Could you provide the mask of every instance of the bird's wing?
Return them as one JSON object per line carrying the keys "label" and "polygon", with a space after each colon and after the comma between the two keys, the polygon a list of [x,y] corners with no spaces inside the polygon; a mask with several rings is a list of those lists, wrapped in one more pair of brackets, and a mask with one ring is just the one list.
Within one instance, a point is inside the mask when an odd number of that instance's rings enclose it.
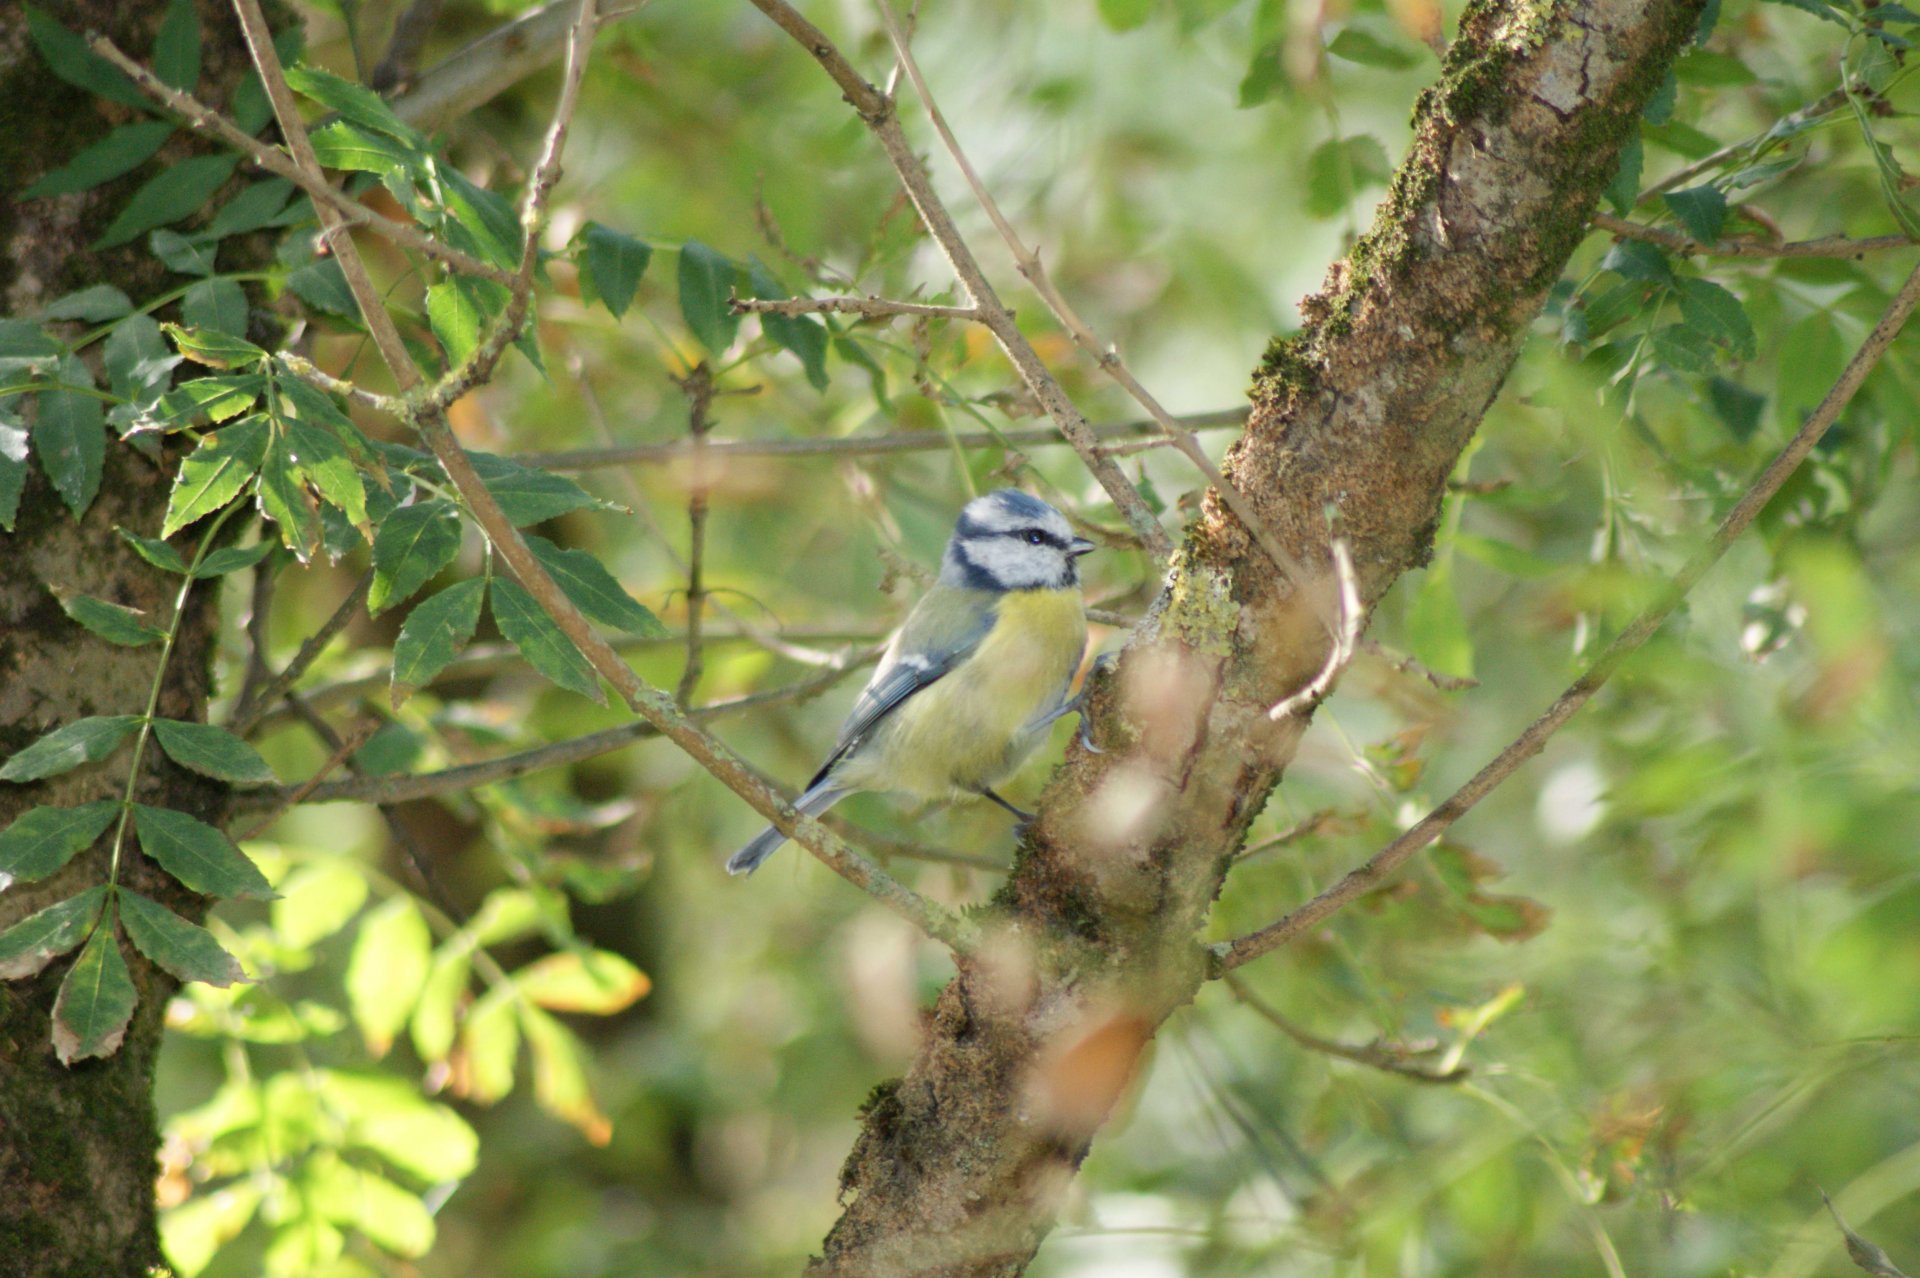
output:
{"label": "bird's wing", "polygon": [[[968,656],[992,629],[997,615],[991,601],[980,607],[977,600],[945,599],[946,606],[930,607],[931,595],[914,610],[890,644],[883,660],[843,724],[835,748],[813,779],[816,784],[884,718],[913,695],[948,674]],[[948,589],[947,594],[957,596],[984,593]]]}

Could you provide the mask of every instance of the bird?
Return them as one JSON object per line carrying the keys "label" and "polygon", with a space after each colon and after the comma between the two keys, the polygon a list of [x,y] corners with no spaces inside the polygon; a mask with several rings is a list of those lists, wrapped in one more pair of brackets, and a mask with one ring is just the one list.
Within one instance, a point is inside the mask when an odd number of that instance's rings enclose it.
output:
{"label": "bird", "polygon": [[[1016,771],[1044,738],[1047,726],[1074,708],[1067,694],[1085,651],[1087,628],[1077,562],[1096,545],[1074,534],[1066,518],[1050,504],[1010,487],[982,495],[964,505],[946,547],[937,579],[892,637],[873,676],[842,725],[835,746],[793,806],[814,816],[857,791],[896,792],[928,802],[984,797],[1026,822],[1033,819],[993,790]],[[771,825],[727,860],[730,874],[750,874],[788,839]]]}

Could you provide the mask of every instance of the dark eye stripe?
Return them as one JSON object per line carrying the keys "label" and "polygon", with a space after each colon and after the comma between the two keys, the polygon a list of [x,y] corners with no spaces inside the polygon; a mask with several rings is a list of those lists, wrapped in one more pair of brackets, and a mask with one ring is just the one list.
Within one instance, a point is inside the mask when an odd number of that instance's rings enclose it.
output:
{"label": "dark eye stripe", "polygon": [[1030,527],[1007,530],[993,535],[1015,538],[1025,543],[1037,536],[1040,542],[1061,550],[1067,549],[1067,543],[1058,536],[1043,529]]}

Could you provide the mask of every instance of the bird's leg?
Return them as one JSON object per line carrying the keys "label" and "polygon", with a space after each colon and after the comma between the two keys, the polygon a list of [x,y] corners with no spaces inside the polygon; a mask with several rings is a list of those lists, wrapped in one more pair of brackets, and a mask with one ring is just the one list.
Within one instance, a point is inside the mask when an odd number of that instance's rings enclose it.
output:
{"label": "bird's leg", "polygon": [[1091,685],[1095,678],[1111,672],[1117,664],[1119,654],[1108,652],[1096,657],[1078,692],[1047,715],[1038,726],[1043,728],[1060,718],[1073,713],[1080,717],[1079,738],[1084,749],[1091,754],[1104,754],[1104,749],[1095,745],[1090,736],[1090,722],[1086,713],[1086,706]]}
{"label": "bird's leg", "polygon": [[1026,826],[1036,819],[1034,814],[1026,812],[1012,804],[990,788],[983,788],[977,792],[980,796],[988,799],[1015,816],[1019,824],[1016,828],[1016,833],[1023,833]]}

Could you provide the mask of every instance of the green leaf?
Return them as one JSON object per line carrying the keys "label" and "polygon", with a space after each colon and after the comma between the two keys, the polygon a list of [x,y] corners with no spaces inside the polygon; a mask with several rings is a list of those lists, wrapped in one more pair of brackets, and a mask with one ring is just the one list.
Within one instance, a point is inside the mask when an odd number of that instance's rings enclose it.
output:
{"label": "green leaf", "polygon": [[344,120],[338,120],[314,131],[311,135],[317,161],[324,167],[343,171],[368,172],[383,176],[391,174],[408,174],[416,169],[418,154],[392,138]]}
{"label": "green leaf", "polygon": [[66,354],[66,348],[58,339],[46,332],[35,321],[0,318],[0,373],[47,370],[58,364]]}
{"label": "green leaf", "polygon": [[1716,187],[1702,186],[1662,194],[1662,201],[1695,242],[1704,245],[1711,245],[1717,242],[1724,224],[1727,210],[1727,199]]}
{"label": "green leaf", "polygon": [[1159,0],[1097,0],[1097,10],[1102,21],[1113,31],[1122,32],[1137,29],[1148,21],[1159,6]]}
{"label": "green leaf", "polygon": [[369,538],[372,534],[367,512],[365,489],[358,471],[339,440],[329,431],[301,420],[285,419],[282,423],[282,430],[294,464],[298,466],[306,481],[323,499],[343,512],[349,520]]}
{"label": "green leaf", "polygon": [[467,251],[505,269],[517,269],[522,245],[522,231],[517,212],[503,197],[470,181],[459,170],[448,165],[437,167],[444,205],[451,218],[446,228],[450,239]]}
{"label": "green leaf", "polygon": [[445,500],[431,499],[395,510],[377,529],[373,544],[374,579],[368,595],[369,612],[375,614],[410,597],[450,563],[459,549],[462,531],[459,512]]}
{"label": "green leaf", "polygon": [[0,934],[0,979],[11,980],[31,975],[41,970],[54,958],[78,945],[93,926],[105,898],[106,888],[101,884],[32,914]]}
{"label": "green leaf", "polygon": [[518,527],[540,523],[570,511],[597,505],[597,501],[574,481],[563,476],[525,466],[505,457],[479,452],[469,453],[470,462],[507,517]]}
{"label": "green leaf", "polygon": [[319,547],[323,531],[317,506],[307,490],[304,474],[298,465],[286,431],[275,432],[260,469],[257,491],[261,511],[278,526],[283,544],[304,564]]}
{"label": "green leaf", "polygon": [[1704,279],[1691,278],[1680,281],[1679,304],[1683,320],[1689,328],[1717,344],[1726,346],[1736,359],[1752,359],[1757,352],[1757,339],[1743,306],[1735,295],[1720,285]]}
{"label": "green leaf", "polygon": [[295,64],[285,68],[286,81],[296,92],[312,99],[348,120],[401,141],[416,149],[424,149],[425,141],[421,134],[399,118],[382,98],[371,90],[326,71],[303,64]]}
{"label": "green leaf", "polygon": [[[39,395],[38,417],[31,435],[34,448],[44,470],[67,507],[77,517],[85,513],[97,495],[103,469],[107,437],[101,400],[80,390],[46,390]],[[61,364],[62,379],[91,386],[91,379],[78,359],[70,357]]]}
{"label": "green leaf", "polygon": [[[762,331],[780,347],[792,353],[800,360],[809,383],[817,390],[824,391],[828,384],[826,357],[829,337],[824,322],[817,316],[790,317],[764,313],[759,317]],[[749,284],[754,296],[761,299],[782,300],[789,295],[758,259],[753,257],[749,264]]]}
{"label": "green leaf", "polygon": [[164,640],[166,632],[144,622],[142,611],[83,594],[75,593],[59,596],[59,603],[68,616],[89,631],[118,646],[137,647]]}
{"label": "green leaf", "polygon": [[517,646],[536,671],[561,686],[604,704],[604,697],[591,665],[520,584],[505,578],[496,578],[492,584],[490,602],[492,614],[502,635]]}
{"label": "green leaf", "polygon": [[54,1007],[52,1039],[57,1058],[64,1064],[91,1057],[111,1055],[120,1045],[136,1003],[136,994],[109,919],[103,918],[61,983]]}
{"label": "green leaf", "polygon": [[1384,149],[1378,140],[1366,135],[1328,140],[1315,148],[1308,160],[1305,206],[1310,215],[1320,218],[1334,217],[1344,212],[1360,192],[1383,183],[1391,172]]}
{"label": "green leaf", "polygon": [[227,547],[216,550],[205,557],[198,568],[193,571],[193,577],[198,580],[210,579],[253,567],[274,550],[273,542],[262,541],[248,547]]}
{"label": "green leaf", "polygon": [[84,149],[65,165],[45,174],[20,194],[24,200],[76,193],[91,189],[129,172],[154,155],[176,128],[169,120],[140,120],[114,128],[100,140]]}
{"label": "green leaf", "polygon": [[294,190],[292,183],[283,178],[274,177],[256,181],[243,188],[221,208],[203,233],[213,240],[266,228],[276,224]]}
{"label": "green leaf", "polygon": [[1739,442],[1750,440],[1757,430],[1767,399],[1765,395],[1722,377],[1713,377],[1708,384],[1708,401],[1715,415],[1734,437]]}
{"label": "green leaf", "polygon": [[275,937],[281,945],[302,951],[338,932],[359,912],[369,892],[364,874],[358,869],[335,860],[324,860],[301,866],[281,882],[282,897],[272,903],[270,917]]}
{"label": "green leaf", "polygon": [[116,325],[103,344],[102,361],[108,376],[109,388],[117,395],[129,400],[142,393],[165,387],[179,358],[167,344],[157,323],[146,315],[133,315]]}
{"label": "green leaf", "polygon": [[196,450],[184,462],[174,484],[161,536],[170,537],[175,531],[227,505],[243,488],[263,462],[269,440],[269,425],[263,417],[252,416],[202,438]]}
{"label": "green leaf", "polygon": [[513,980],[521,995],[550,1010],[608,1015],[622,1010],[648,993],[652,987],[648,977],[624,957],[602,949],[551,953],[514,973]]}
{"label": "green leaf", "polygon": [[166,572],[184,576],[188,574],[188,565],[177,549],[162,540],[143,537],[117,525],[115,530],[136,552],[145,561],[154,567]]}
{"label": "green leaf", "polygon": [[186,428],[204,420],[220,424],[252,408],[265,388],[265,378],[257,373],[196,377],[165,393],[145,414],[137,429],[167,432]]}
{"label": "green leaf", "polygon": [[353,1017],[373,1056],[384,1056],[411,1013],[431,963],[432,941],[428,925],[411,897],[399,894],[374,909],[362,920],[346,973],[345,987]]}
{"label": "green leaf", "polygon": [[226,729],[215,725],[169,719],[155,718],[152,729],[162,749],[175,762],[203,775],[236,784],[273,784],[277,779],[264,760],[252,746]]}
{"label": "green leaf", "polygon": [[[423,1256],[431,1249],[437,1232],[433,1217],[419,1197],[375,1172],[349,1164],[330,1152],[312,1156],[302,1169],[300,1180],[305,1201],[317,1215],[357,1231],[385,1251],[408,1259]],[[315,1272],[304,1267],[300,1272]]]}
{"label": "green leaf", "polygon": [[485,580],[477,578],[456,583],[413,607],[394,642],[391,697],[396,709],[414,689],[425,686],[458,655],[470,640],[477,625],[485,586]]}
{"label": "green leaf", "polygon": [[1431,564],[1419,586],[1407,614],[1409,641],[1415,656],[1432,670],[1459,677],[1471,677],[1473,668],[1473,648],[1452,579],[1451,561],[1442,557]]}
{"label": "green leaf", "polygon": [[65,773],[84,764],[105,760],[141,721],[139,715],[90,716],[59,727],[12,755],[0,770],[0,780],[19,782],[33,781]]}
{"label": "green leaf", "polygon": [[163,324],[162,328],[183,356],[201,364],[218,369],[241,369],[254,367],[265,361],[267,352],[240,337],[222,330],[201,331],[172,324]]}
{"label": "green leaf", "polygon": [[593,291],[616,318],[623,316],[630,304],[650,261],[652,250],[645,242],[590,220],[579,233],[583,249],[583,272]]}
{"label": "green leaf", "polygon": [[154,72],[165,84],[190,94],[197,85],[201,64],[201,29],[193,0],[171,0],[156,37],[152,58]]}
{"label": "green leaf", "polygon": [[25,483],[29,445],[28,432],[14,421],[0,417],[0,528],[10,533],[14,530],[20,495]]}
{"label": "green leaf", "polygon": [[1417,49],[1358,26],[1348,26],[1339,31],[1327,47],[1327,52],[1332,56],[1361,65],[1391,70],[1409,69],[1420,64],[1423,54]]}
{"label": "green leaf", "polygon": [[258,869],[222,831],[184,812],[135,803],[134,816],[143,852],[189,888],[206,895],[270,900],[274,893]]}
{"label": "green leaf", "polygon": [[460,1179],[474,1170],[479,1140],[465,1120],[450,1107],[423,1099],[411,1082],[396,1078],[326,1070],[318,1072],[315,1090],[318,1101],[345,1123],[341,1145],[371,1151],[399,1170],[425,1183],[438,1184]]}
{"label": "green leaf", "polygon": [[188,276],[211,277],[217,269],[218,239],[204,234],[189,237],[167,228],[159,228],[149,234],[149,249],[172,271]]}
{"label": "green leaf", "polygon": [[1772,0],[1772,2],[1796,9],[1816,16],[1826,21],[1843,26],[1851,26],[1849,19],[1824,0]]}
{"label": "green leaf", "polygon": [[640,636],[665,638],[667,631],[656,615],[630,596],[599,560],[586,551],[562,548],[543,537],[527,533],[525,540],[537,560],[581,612],[599,624]]}
{"label": "green leaf", "polygon": [[444,351],[449,369],[460,366],[480,344],[482,329],[486,319],[472,290],[463,287],[460,280],[449,280],[429,287],[425,296],[430,328]]}
{"label": "green leaf", "polygon": [[220,153],[190,157],[165,167],[134,193],[125,207],[94,246],[102,249],[124,244],[157,227],[175,223],[202,209],[231,175],[238,162],[238,155]]}
{"label": "green leaf", "polygon": [[1667,368],[1688,373],[1707,373],[1713,370],[1715,359],[1714,352],[1705,334],[1699,330],[1685,325],[1667,325],[1656,330],[1651,337],[1650,348],[1655,361]]}
{"label": "green leaf", "polygon": [[160,1212],[159,1229],[163,1252],[180,1278],[198,1278],[225,1245],[239,1235],[252,1220],[264,1196],[264,1188],[241,1179],[223,1183],[216,1191],[196,1193],[192,1198]]}
{"label": "green leaf", "polygon": [[536,1102],[550,1113],[576,1127],[592,1143],[603,1146],[611,1137],[611,1124],[593,1098],[586,1071],[586,1050],[577,1036],[549,1014],[524,1004],[518,1010],[533,1062]]}
{"label": "green leaf", "polygon": [[29,31],[34,44],[57,77],[98,97],[143,111],[150,108],[143,93],[117,68],[91,51],[82,37],[62,26],[37,7],[26,6]]}
{"label": "green leaf", "polygon": [[221,277],[203,280],[189,288],[181,301],[182,317],[187,325],[202,334],[213,332],[244,340],[248,329],[249,308],[244,291],[233,279]]}
{"label": "green leaf", "polygon": [[123,886],[117,890],[120,909],[120,921],[132,943],[153,962],[182,981],[196,981],[224,988],[248,980],[238,962],[208,930],[182,917],[162,905]]}
{"label": "green leaf", "polygon": [[460,1039],[465,1063],[464,1094],[478,1104],[492,1104],[512,1090],[519,1034],[512,987],[504,982],[475,1002],[462,1025]]}
{"label": "green leaf", "polygon": [[93,843],[112,822],[120,806],[117,800],[105,799],[70,808],[35,806],[20,816],[0,834],[0,891],[13,883],[39,880],[62,868],[73,856]]}
{"label": "green leaf", "polygon": [[125,292],[111,284],[99,283],[67,294],[48,305],[42,315],[42,320],[79,320],[95,323],[123,317],[131,313],[133,306]]}
{"label": "green leaf", "polygon": [[436,953],[428,975],[422,986],[410,1023],[410,1037],[416,1053],[425,1063],[434,1064],[446,1061],[455,1040],[457,1008],[468,987],[471,959],[466,948],[450,943]]}
{"label": "green leaf", "polygon": [[1605,199],[1620,216],[1630,216],[1638,201],[1639,187],[1644,164],[1644,147],[1637,131],[1622,148],[1619,168],[1604,193]]}
{"label": "green leaf", "polygon": [[1649,283],[1670,283],[1674,276],[1664,254],[1650,244],[1633,240],[1621,240],[1612,245],[1600,264],[1600,269],[1614,272],[1624,278]]}
{"label": "green leaf", "polygon": [[360,318],[360,313],[337,259],[329,257],[311,262],[289,273],[286,279],[286,286],[310,307],[357,322]]}
{"label": "green leaf", "polygon": [[698,240],[688,240],[680,251],[678,267],[678,288],[681,313],[690,330],[716,356],[731,346],[739,325],[739,317],[729,313],[728,302],[741,273],[737,265]]}

